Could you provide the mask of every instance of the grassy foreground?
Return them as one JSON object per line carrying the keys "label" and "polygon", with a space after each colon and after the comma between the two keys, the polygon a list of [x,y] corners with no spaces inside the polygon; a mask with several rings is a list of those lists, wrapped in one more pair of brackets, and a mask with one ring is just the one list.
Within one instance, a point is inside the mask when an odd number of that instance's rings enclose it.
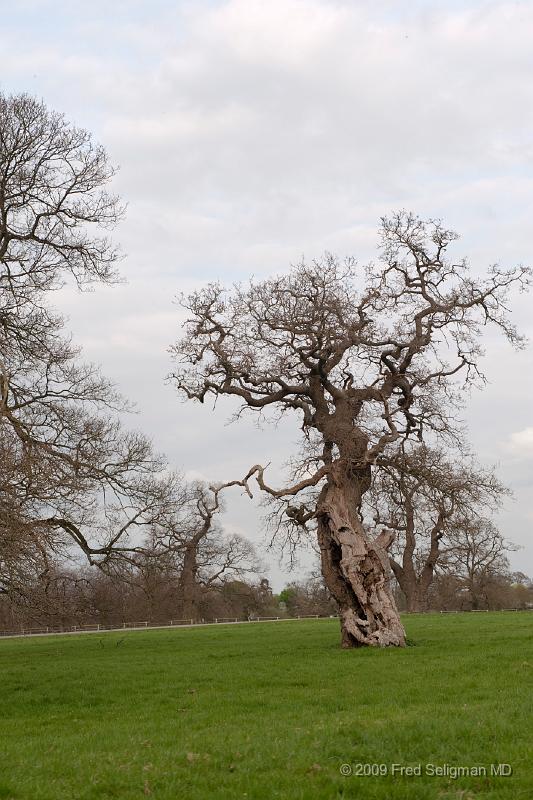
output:
{"label": "grassy foreground", "polygon": [[[413,645],[403,650],[341,651],[338,646],[338,624],[336,620],[297,621],[192,629],[0,640],[0,799],[5,800],[82,800],[150,797],[156,800],[231,798],[299,800],[305,798],[440,798],[530,798],[533,794],[532,736],[533,730],[533,613],[416,616],[404,620]],[[427,764],[447,768],[485,766],[487,776],[427,775]],[[490,764],[508,763],[514,772],[510,777],[491,776]],[[421,775],[392,775],[392,764],[421,769]],[[387,771],[387,775],[363,776],[357,771]]]}

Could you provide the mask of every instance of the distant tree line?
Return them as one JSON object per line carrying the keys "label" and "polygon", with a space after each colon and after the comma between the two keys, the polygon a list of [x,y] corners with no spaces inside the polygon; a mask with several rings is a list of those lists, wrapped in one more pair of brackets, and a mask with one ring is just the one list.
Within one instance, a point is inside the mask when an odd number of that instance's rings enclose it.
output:
{"label": "distant tree line", "polygon": [[[197,622],[230,619],[248,619],[267,617],[331,616],[337,614],[337,607],[319,574],[314,574],[306,579],[290,582],[279,594],[273,593],[267,578],[240,579],[233,577],[198,587],[194,609],[185,597],[179,571],[153,566],[142,569],[133,568],[119,581],[102,571],[86,568],[64,570],[48,576],[46,583],[38,582],[28,587],[23,602],[14,602],[6,595],[0,597],[0,630],[17,630],[21,628],[66,627],[100,624],[105,625],[146,622],[153,624],[184,620]],[[473,576],[442,571],[435,574],[424,610],[447,611],[473,611],[515,609],[533,609],[533,581],[523,573],[510,571],[504,561],[488,570],[481,570]],[[407,600],[398,583],[394,583],[393,592],[398,608],[407,611]]]}

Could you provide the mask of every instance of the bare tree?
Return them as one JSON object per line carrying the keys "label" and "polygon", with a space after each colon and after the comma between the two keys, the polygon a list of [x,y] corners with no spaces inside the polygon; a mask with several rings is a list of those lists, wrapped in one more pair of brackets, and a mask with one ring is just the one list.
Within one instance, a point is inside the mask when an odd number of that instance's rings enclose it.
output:
{"label": "bare tree", "polygon": [[364,510],[372,519],[374,525],[382,525],[396,534],[390,553],[390,561],[393,572],[405,596],[408,611],[420,611],[427,608],[428,594],[443,547],[447,548],[456,527],[464,525],[464,519],[475,520],[491,508],[496,509],[508,492],[496,477],[493,471],[476,465],[472,458],[430,447],[424,444],[418,444],[413,447],[405,446],[377,458],[371,489],[365,496]]}
{"label": "bare tree", "polygon": [[224,581],[244,577],[249,574],[256,574],[260,566],[254,549],[250,542],[237,534],[226,535],[217,522],[217,517],[222,510],[220,491],[208,487],[199,481],[186,486],[182,501],[174,511],[152,529],[150,540],[150,553],[162,566],[171,560],[177,572],[177,579],[183,617],[189,619],[198,619],[201,596],[211,587],[220,585]]}
{"label": "bare tree", "polygon": [[[227,290],[215,283],[184,300],[189,313],[185,335],[172,349],[178,365],[172,377],[182,396],[202,402],[210,395],[235,397],[241,410],[299,414],[303,432],[321,443],[313,461],[304,466],[299,481],[277,489],[267,484],[264,467],[255,464],[240,483],[250,492],[249,481],[254,476],[262,492],[286,502],[291,522],[299,525],[316,519],[324,579],[339,608],[343,647],[403,645],[406,637],[389,588],[389,550],[393,533],[384,531],[372,540],[363,528],[360,511],[363,496],[370,486],[372,466],[391,444],[413,436],[423,437],[426,430],[447,431],[449,409],[457,402],[457,380],[467,385],[483,379],[479,369],[481,328],[494,323],[516,347],[523,342],[506,316],[505,300],[512,285],[527,286],[530,272],[522,266],[508,271],[492,266],[485,281],[477,281],[469,274],[466,263],[447,258],[448,247],[457,237],[438,222],[424,222],[403,212],[381,222],[382,252],[380,261],[363,269],[351,260],[342,264],[329,254],[320,262],[299,265],[286,275]],[[319,490],[317,503],[292,502],[312,486]]]}
{"label": "bare tree", "polygon": [[510,551],[517,550],[516,546],[506,540],[492,521],[483,517],[473,519],[464,519],[462,524],[458,524],[448,537],[447,545],[443,550],[440,566],[441,573],[459,578],[461,588],[467,595],[471,608],[476,610],[490,605],[487,595],[487,591],[492,581],[508,571],[509,562],[507,556]]}
{"label": "bare tree", "polygon": [[69,125],[64,118],[28,96],[0,97],[0,570],[3,589],[22,587],[29,574],[44,570],[51,559],[64,557],[73,543],[93,561],[108,558],[110,554],[133,546],[124,542],[139,524],[152,524],[174,489],[164,471],[165,465],[142,434],[124,432],[117,416],[128,407],[94,365],[80,363],[78,351],[64,332],[64,319],[50,308],[47,298],[70,278],[81,288],[96,282],[112,283],[116,280],[115,265],[119,255],[105,234],[122,214],[118,200],[105,189],[114,172],[102,147],[95,145],[87,132]]}

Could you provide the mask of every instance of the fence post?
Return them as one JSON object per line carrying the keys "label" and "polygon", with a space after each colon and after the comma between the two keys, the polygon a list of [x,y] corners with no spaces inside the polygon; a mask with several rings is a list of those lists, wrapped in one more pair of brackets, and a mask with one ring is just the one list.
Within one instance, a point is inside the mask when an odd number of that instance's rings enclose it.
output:
{"label": "fence post", "polygon": [[97,626],[97,630],[100,631],[100,623],[98,623]]}

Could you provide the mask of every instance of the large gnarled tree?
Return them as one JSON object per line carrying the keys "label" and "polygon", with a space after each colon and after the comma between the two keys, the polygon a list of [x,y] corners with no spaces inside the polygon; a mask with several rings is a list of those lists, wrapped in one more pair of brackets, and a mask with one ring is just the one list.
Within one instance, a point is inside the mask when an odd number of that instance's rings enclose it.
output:
{"label": "large gnarled tree", "polygon": [[[189,311],[185,335],[172,349],[178,365],[173,376],[176,386],[185,397],[203,402],[209,395],[235,397],[246,410],[298,414],[305,435],[319,439],[321,446],[314,463],[293,485],[275,489],[266,482],[263,467],[255,465],[241,483],[249,489],[249,481],[254,475],[262,491],[287,502],[287,511],[294,524],[316,519],[324,579],[339,608],[343,647],[405,645],[405,634],[390,591],[388,550],[393,536],[386,530],[371,539],[362,525],[360,509],[376,458],[398,440],[446,428],[449,406],[456,401],[458,380],[467,384],[479,379],[480,333],[486,323],[493,323],[518,347],[522,340],[506,317],[505,299],[512,284],[526,286],[530,272],[522,267],[506,271],[492,266],[485,281],[474,280],[464,262],[451,261],[446,252],[456,236],[437,222],[424,222],[409,214],[401,213],[382,221],[382,259],[364,269],[352,261],[341,263],[328,254],[322,261],[297,266],[288,274],[228,290],[215,283],[195,293],[184,302]],[[293,501],[312,486],[318,489],[318,500],[311,506]]]}

